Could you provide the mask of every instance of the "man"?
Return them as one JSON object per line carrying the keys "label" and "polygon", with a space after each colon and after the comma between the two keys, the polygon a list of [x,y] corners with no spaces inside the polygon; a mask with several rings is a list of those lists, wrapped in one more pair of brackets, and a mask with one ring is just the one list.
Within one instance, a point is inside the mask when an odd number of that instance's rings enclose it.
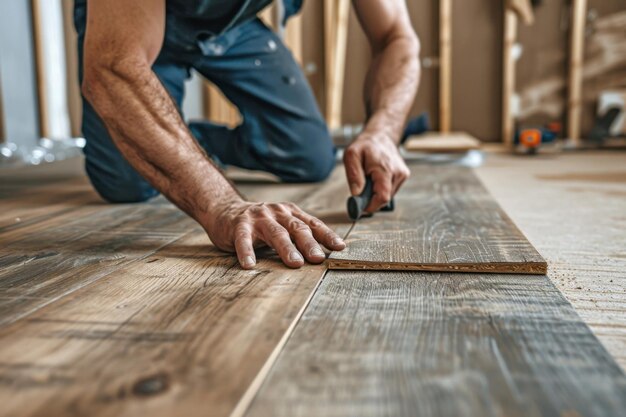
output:
{"label": "man", "polygon": [[[272,0],[76,0],[75,23],[79,37],[80,74],[83,94],[83,132],[86,138],[86,170],[96,190],[109,202],[143,202],[160,192],[202,225],[213,243],[222,250],[235,251],[242,268],[251,269],[256,263],[254,248],[265,244],[275,249],[287,267],[300,267],[306,262],[321,263],[325,257],[320,244],[332,250],[343,250],[345,243],[319,220],[290,203],[258,203],[245,201],[207,156],[213,157],[225,164],[271,172],[287,182],[307,182],[324,180],[334,167],[334,149],[326,127],[302,72],[278,37],[255,17]],[[419,83],[418,40],[412,28],[404,0],[353,0],[353,5],[372,47],[373,58],[364,90],[368,116],[364,130],[345,152],[344,162],[351,193],[360,194],[368,174],[373,179],[374,197],[367,211],[376,211],[388,202],[410,174],[396,147]],[[216,84],[241,112],[244,121],[235,130],[205,122],[186,125],[179,112],[184,85],[191,67]],[[303,0],[283,0],[288,16],[298,11]]]}

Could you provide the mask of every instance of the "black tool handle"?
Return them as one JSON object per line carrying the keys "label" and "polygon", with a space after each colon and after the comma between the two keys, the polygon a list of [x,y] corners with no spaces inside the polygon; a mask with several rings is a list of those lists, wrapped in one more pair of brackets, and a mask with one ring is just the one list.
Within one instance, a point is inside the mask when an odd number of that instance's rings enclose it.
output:
{"label": "black tool handle", "polygon": [[[349,217],[353,220],[357,220],[364,215],[364,210],[369,204],[373,195],[373,184],[371,177],[367,176],[365,186],[361,194],[357,196],[351,196],[347,202],[347,206]],[[386,206],[381,209],[381,211],[393,211],[394,207],[393,198]]]}

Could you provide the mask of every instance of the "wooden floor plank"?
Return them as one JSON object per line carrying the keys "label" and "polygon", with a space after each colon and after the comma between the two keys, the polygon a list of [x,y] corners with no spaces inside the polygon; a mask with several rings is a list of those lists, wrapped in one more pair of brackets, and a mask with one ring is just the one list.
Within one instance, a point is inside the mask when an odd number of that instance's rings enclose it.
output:
{"label": "wooden floor plank", "polygon": [[9,324],[73,291],[98,279],[128,263],[149,255],[166,244],[174,241],[195,227],[193,221],[174,207],[154,203],[141,206],[136,205],[80,207],[74,210],[40,222],[6,232],[2,236],[3,246],[0,250],[0,327]]}
{"label": "wooden floor plank", "polygon": [[[298,315],[318,284],[325,270],[325,265],[306,266],[298,270],[287,269],[271,253],[261,254],[258,266],[254,271],[243,271],[233,256],[216,250],[201,229],[197,228],[148,256],[123,265],[116,270],[11,324],[0,330],[0,416],[81,414],[95,416],[149,415],[224,416],[229,414]],[[347,194],[344,175],[340,167],[327,184],[306,186],[272,186],[261,195],[265,200],[294,200],[294,192],[302,196],[301,206],[341,229],[350,225],[343,205]],[[258,185],[251,184],[246,194],[261,196]]]}
{"label": "wooden floor plank", "polygon": [[246,416],[467,416],[621,416],[626,408],[626,376],[556,288],[546,276],[359,271],[329,271],[254,400]]}
{"label": "wooden floor plank", "polygon": [[94,204],[102,201],[91,186],[83,171],[83,162],[81,158],[74,158],[70,160],[58,161],[53,164],[44,164],[37,166],[32,166],[0,169],[0,241],[3,232],[35,223],[39,221],[51,218],[58,214],[73,210],[85,204]]}
{"label": "wooden floor plank", "polygon": [[471,169],[457,166],[412,165],[412,176],[395,198],[395,211],[377,213],[372,217],[358,220],[349,234],[347,250],[330,254],[329,269],[365,269],[438,271],[532,274],[545,274],[548,266],[544,260],[484,188]]}
{"label": "wooden floor plank", "polygon": [[505,153],[490,153],[485,165],[475,171],[489,190],[537,249],[543,254],[550,265],[549,277],[562,292],[621,366],[626,370],[626,272],[626,183],[625,152],[598,150],[591,152],[564,153],[555,158],[525,158]]}
{"label": "wooden floor plank", "polygon": [[[160,248],[199,228],[195,222],[162,197],[148,203],[113,205],[102,202],[83,178],[74,176],[68,177],[57,174],[58,180],[37,186],[37,178],[30,174],[3,178],[2,189],[11,191],[0,197],[0,213],[10,214],[5,220],[18,213],[23,216],[22,221],[0,228],[0,327],[7,325],[66,295],[107,275],[127,264],[147,257]],[[279,199],[297,201],[307,197],[317,185],[276,184],[251,173],[243,177],[239,189],[253,200],[275,197]]]}
{"label": "wooden floor plank", "polygon": [[428,132],[423,134],[409,137],[404,144],[405,150],[410,152],[431,153],[464,153],[473,150],[481,149],[481,141],[470,135],[464,132],[454,132],[448,133],[432,132]]}

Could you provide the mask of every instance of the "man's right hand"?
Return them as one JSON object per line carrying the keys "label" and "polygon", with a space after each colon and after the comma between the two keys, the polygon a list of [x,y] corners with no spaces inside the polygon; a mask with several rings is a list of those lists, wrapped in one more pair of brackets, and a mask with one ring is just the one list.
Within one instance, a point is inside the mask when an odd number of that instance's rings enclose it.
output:
{"label": "man's right hand", "polygon": [[238,199],[224,204],[215,211],[217,215],[202,223],[212,242],[220,249],[231,252],[236,252],[240,265],[245,269],[252,269],[256,264],[255,247],[269,246],[276,251],[285,265],[292,268],[299,268],[304,264],[304,260],[316,264],[325,261],[325,254],[320,245],[332,250],[343,250],[346,246],[344,241],[331,229],[320,220],[305,212],[293,203],[254,203]]}

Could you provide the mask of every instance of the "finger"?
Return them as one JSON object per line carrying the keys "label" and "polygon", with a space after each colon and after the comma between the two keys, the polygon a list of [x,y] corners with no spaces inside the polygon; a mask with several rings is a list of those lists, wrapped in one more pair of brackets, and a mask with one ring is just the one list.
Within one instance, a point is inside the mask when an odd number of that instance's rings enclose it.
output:
{"label": "finger", "polygon": [[253,246],[251,225],[247,223],[241,223],[237,228],[235,232],[235,237],[234,244],[238,259],[240,264],[243,269],[252,269],[256,264],[256,259]]}
{"label": "finger", "polygon": [[288,214],[277,218],[280,224],[287,230],[291,237],[295,242],[297,249],[303,254],[307,261],[314,263],[322,263],[325,259],[325,254],[313,236],[312,232],[308,225],[300,219],[292,214]]}
{"label": "finger", "polygon": [[272,247],[273,247],[285,265],[294,268],[298,268],[304,264],[304,260],[302,256],[291,241],[289,234],[286,229],[273,219],[261,223],[261,231],[264,241]]}
{"label": "finger", "polygon": [[329,249],[339,251],[344,249],[346,245],[342,238],[320,220],[313,216],[301,210],[296,210],[293,214],[308,225],[315,239]]}
{"label": "finger", "polygon": [[404,183],[410,176],[410,171],[406,170],[408,171],[403,171],[398,174],[393,176],[393,188],[392,197],[396,195],[399,190]]}
{"label": "finger", "polygon": [[365,185],[365,175],[362,162],[361,153],[354,147],[348,147],[344,154],[344,163],[348,184],[352,195],[358,195],[362,192]]}
{"label": "finger", "polygon": [[378,169],[371,172],[371,176],[373,184],[373,196],[371,202],[365,209],[366,212],[373,213],[388,204],[391,199],[392,191],[392,177],[391,173]]}

